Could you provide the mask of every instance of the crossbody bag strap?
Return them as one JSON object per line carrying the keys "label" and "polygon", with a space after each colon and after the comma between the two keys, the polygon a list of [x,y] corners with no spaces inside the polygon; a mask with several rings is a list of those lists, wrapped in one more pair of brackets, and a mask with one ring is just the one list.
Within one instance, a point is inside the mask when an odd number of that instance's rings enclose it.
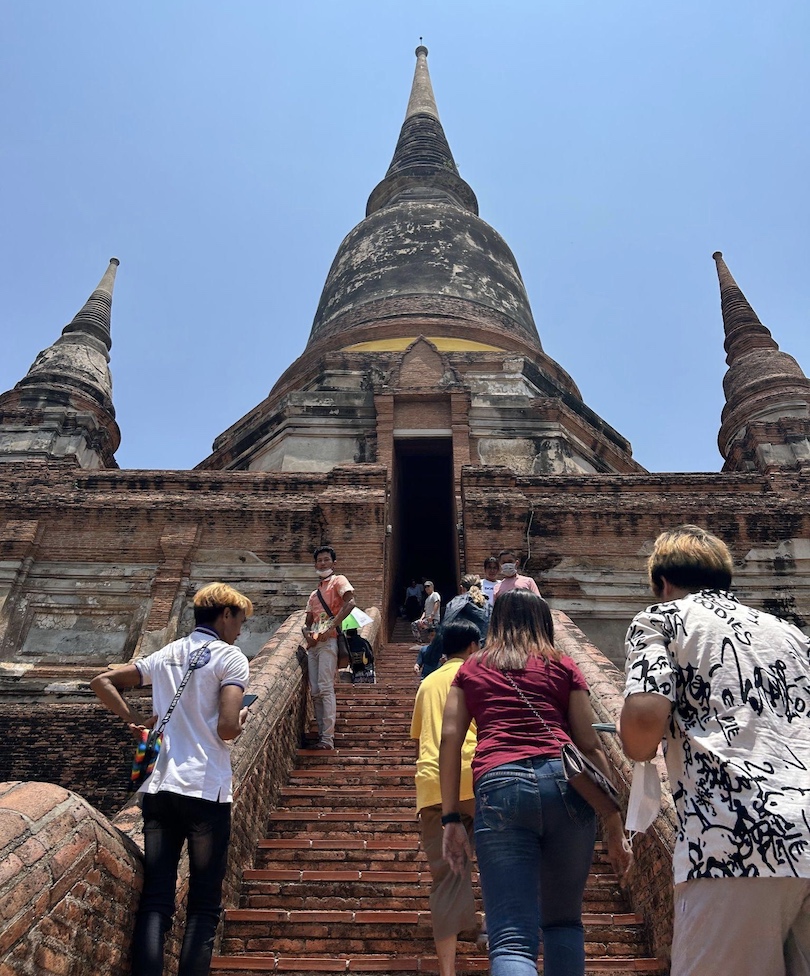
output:
{"label": "crossbody bag strap", "polygon": [[322,605],[330,618],[335,615],[330,608],[324,599],[319,588],[315,591]]}
{"label": "crossbody bag strap", "polygon": [[565,744],[558,737],[554,731],[528,699],[519,687],[512,676],[504,670],[503,675],[512,686],[521,699],[540,722],[544,728],[555,740],[561,746]]}
{"label": "crossbody bag strap", "polygon": [[171,702],[164,717],[156,730],[158,734],[162,733],[193,671],[196,667],[204,652],[213,641],[209,641],[197,650],[190,660],[189,665]]}

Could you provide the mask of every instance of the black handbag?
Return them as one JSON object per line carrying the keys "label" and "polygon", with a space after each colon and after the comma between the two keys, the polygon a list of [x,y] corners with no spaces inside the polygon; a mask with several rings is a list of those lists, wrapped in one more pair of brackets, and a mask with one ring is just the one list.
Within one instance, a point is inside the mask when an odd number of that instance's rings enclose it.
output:
{"label": "black handbag", "polygon": [[529,701],[509,673],[502,672],[522,700],[561,747],[560,758],[565,779],[592,807],[599,816],[607,816],[621,809],[619,793],[611,781],[571,742],[562,743],[553,730]]}

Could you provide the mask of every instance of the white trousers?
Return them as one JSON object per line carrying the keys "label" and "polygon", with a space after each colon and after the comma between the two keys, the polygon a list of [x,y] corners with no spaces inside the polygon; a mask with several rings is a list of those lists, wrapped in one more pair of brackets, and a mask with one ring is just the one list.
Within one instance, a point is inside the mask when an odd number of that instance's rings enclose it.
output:
{"label": "white trousers", "polygon": [[675,885],[674,929],[671,976],[810,976],[810,879],[787,877],[696,879]]}
{"label": "white trousers", "polygon": [[334,733],[336,718],[336,705],[335,682],[338,661],[336,639],[329,639],[318,642],[314,647],[307,649],[308,678],[319,735],[319,741],[330,746],[334,746]]}

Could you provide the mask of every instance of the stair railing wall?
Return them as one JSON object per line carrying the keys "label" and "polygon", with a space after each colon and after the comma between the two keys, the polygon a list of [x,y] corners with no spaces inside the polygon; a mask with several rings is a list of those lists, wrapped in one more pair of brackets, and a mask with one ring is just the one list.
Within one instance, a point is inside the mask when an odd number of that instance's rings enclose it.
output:
{"label": "stair railing wall", "polygon": [[[628,879],[626,888],[634,911],[643,917],[651,951],[658,958],[668,963],[670,959],[672,935],[673,899],[672,857],[677,829],[677,818],[663,758],[659,755],[655,761],[662,779],[662,804],[660,813],[651,827],[634,839],[635,864]],[[574,659],[586,678],[591,694],[591,702],[598,722],[617,723],[623,703],[624,676],[565,614],[554,610],[555,643],[559,650]],[[615,779],[626,808],[634,764],[625,755],[615,734],[603,733],[600,737],[609,762],[615,770]]]}

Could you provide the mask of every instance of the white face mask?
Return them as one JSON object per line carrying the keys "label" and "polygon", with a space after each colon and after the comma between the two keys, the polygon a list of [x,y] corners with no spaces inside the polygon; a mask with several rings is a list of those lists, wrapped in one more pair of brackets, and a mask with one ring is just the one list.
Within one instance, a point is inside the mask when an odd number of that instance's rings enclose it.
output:
{"label": "white face mask", "polygon": [[318,576],[323,579],[328,578],[333,572],[333,568],[322,570],[316,570]]}
{"label": "white face mask", "polygon": [[661,784],[657,768],[653,762],[635,762],[634,767],[625,823],[625,827],[632,839],[635,833],[643,833],[650,827],[655,820],[659,812],[661,804]]}
{"label": "white face mask", "polygon": [[502,574],[506,577],[511,577],[517,575],[517,568],[516,563],[503,563],[500,568]]}

